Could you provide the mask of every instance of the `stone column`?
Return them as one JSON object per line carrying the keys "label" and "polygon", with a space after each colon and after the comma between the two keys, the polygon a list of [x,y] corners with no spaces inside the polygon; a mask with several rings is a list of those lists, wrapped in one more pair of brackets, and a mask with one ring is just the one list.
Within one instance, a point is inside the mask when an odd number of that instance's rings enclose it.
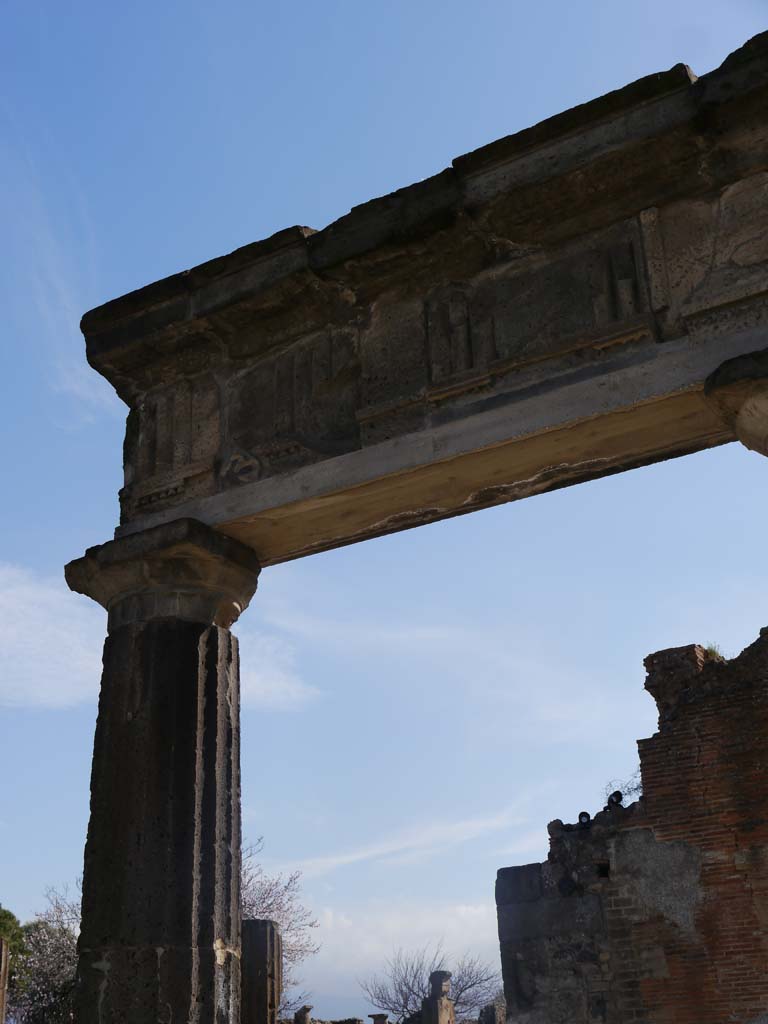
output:
{"label": "stone column", "polygon": [[294,1024],[311,1024],[311,1012],[314,1007],[305,1004],[294,1013]]}
{"label": "stone column", "polygon": [[422,1000],[421,1024],[455,1024],[455,1011],[453,1001],[449,998],[451,977],[451,972],[439,970],[431,973],[429,978],[430,988],[430,995]]}
{"label": "stone column", "polygon": [[274,921],[262,919],[244,919],[242,923],[242,956],[241,960],[242,996],[241,1024],[277,1024],[277,1017],[282,991],[282,940],[279,925]]}
{"label": "stone column", "polygon": [[479,1011],[478,1024],[505,1024],[506,1015],[505,1008],[500,1002],[495,1002],[486,1005]]}
{"label": "stone column", "polygon": [[228,631],[255,591],[260,564],[251,549],[193,520],[179,520],[92,548],[65,568],[69,587],[100,602],[109,612],[91,782],[91,814],[86,845],[75,1020],[80,1024],[240,1024],[240,851],[239,670],[237,641]]}

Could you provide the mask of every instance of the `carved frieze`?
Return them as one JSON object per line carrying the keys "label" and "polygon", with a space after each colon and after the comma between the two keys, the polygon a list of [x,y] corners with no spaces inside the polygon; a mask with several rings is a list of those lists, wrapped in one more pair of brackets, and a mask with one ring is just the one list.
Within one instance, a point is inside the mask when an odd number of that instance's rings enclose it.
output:
{"label": "carved frieze", "polygon": [[532,262],[529,266],[487,278],[478,284],[472,303],[482,318],[493,322],[484,332],[492,335],[495,360],[490,366],[495,370],[553,357],[574,349],[587,347],[633,327],[649,310],[646,280],[636,222],[629,222],[583,244]]}
{"label": "carved frieze", "polygon": [[768,196],[768,175],[760,174],[728,188],[721,195],[644,210],[637,216],[553,249],[533,247],[513,261],[494,262],[472,278],[442,282],[425,291],[400,287],[346,313],[347,320],[251,359],[222,362],[216,369],[148,391],[132,415],[126,442],[126,484],[122,496],[124,518],[172,506],[184,500],[293,471],[307,465],[423,430],[438,418],[472,415],[472,403],[495,393],[513,401],[515,390],[537,375],[536,364],[548,364],[547,374],[598,360],[607,347],[665,341],[722,315],[734,317],[743,298],[768,292],[768,243],[757,212]]}
{"label": "carved frieze", "polygon": [[426,347],[431,398],[448,396],[458,384],[462,390],[469,384],[483,384],[489,382],[488,369],[496,356],[495,335],[493,315],[484,315],[482,305],[467,287],[449,286],[432,293],[425,302]]}
{"label": "carved frieze", "polygon": [[419,299],[390,296],[378,302],[361,336],[364,407],[358,411],[364,446],[419,429],[435,404],[443,404],[461,395],[488,389],[522,365],[560,357],[575,350],[655,336],[639,221],[632,220],[551,253],[533,249],[527,257],[496,266],[469,281],[441,284]]}
{"label": "carved frieze", "polygon": [[226,384],[227,430],[221,460],[220,477],[224,486],[260,479],[316,461],[356,449],[359,445],[359,429],[355,413],[359,405],[360,377],[357,331],[352,328],[335,329],[331,328],[261,360],[254,366],[233,375]]}
{"label": "carved frieze", "polygon": [[213,480],[215,462],[221,440],[219,395],[216,380],[211,373],[175,382],[147,393],[129,416],[124,448],[125,486],[120,493],[123,520],[147,511],[163,508],[174,502],[210,492]]}
{"label": "carved frieze", "polygon": [[360,351],[362,370],[361,405],[357,413],[363,446],[372,445],[417,429],[423,424],[425,389],[428,381],[425,351],[425,320],[423,299],[419,296],[390,295],[373,304],[366,325],[361,331]]}
{"label": "carved frieze", "polygon": [[[768,292],[768,233],[765,221],[768,208],[768,173],[762,172],[742,180],[707,197],[680,201],[659,211],[659,230],[670,290],[670,318],[679,331],[715,328],[720,315],[727,320],[729,330],[735,329],[734,314],[736,306]],[[744,308],[745,324],[750,322],[750,312]]]}

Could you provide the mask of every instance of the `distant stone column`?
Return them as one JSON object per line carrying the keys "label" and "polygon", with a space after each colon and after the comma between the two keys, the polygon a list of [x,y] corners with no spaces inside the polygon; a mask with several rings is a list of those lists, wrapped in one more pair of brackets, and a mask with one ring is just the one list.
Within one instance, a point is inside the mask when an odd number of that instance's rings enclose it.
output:
{"label": "distant stone column", "polygon": [[0,936],[0,1024],[4,1024],[6,1018],[7,994],[9,971],[10,949],[8,941]]}
{"label": "distant stone column", "polygon": [[294,1017],[294,1024],[311,1024],[311,1012],[313,1008],[311,1005],[304,1005],[295,1012]]}
{"label": "distant stone column", "polygon": [[276,1024],[282,991],[282,939],[279,926],[275,921],[258,919],[244,919],[242,923],[242,951],[241,962],[242,996],[241,1024]]}
{"label": "distant stone column", "polygon": [[239,668],[237,642],[228,629],[248,604],[256,586],[260,565],[251,549],[193,520],[180,520],[92,548],[65,569],[70,587],[95,599],[109,611],[91,782],[91,813],[85,857],[75,1020],[80,1024],[240,1024],[240,847]]}
{"label": "distant stone column", "polygon": [[498,1002],[494,1002],[486,1005],[479,1011],[478,1024],[505,1024],[506,1015],[505,1011],[505,1007]]}
{"label": "distant stone column", "polygon": [[454,1003],[449,997],[450,990],[451,972],[441,970],[433,972],[430,976],[430,994],[422,1002],[422,1019],[421,1024],[455,1024],[455,1014]]}

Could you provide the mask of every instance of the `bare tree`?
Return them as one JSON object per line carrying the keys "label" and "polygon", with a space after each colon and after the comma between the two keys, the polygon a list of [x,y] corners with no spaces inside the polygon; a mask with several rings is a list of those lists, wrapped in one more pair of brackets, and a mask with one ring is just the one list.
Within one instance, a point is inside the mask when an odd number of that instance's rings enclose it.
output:
{"label": "bare tree", "polygon": [[45,890],[45,897],[48,905],[46,909],[36,916],[38,920],[42,919],[53,926],[70,930],[77,935],[80,929],[82,896],[82,884],[81,879],[77,879],[73,893],[67,884],[60,890],[50,887]]}
{"label": "bare tree", "polygon": [[604,792],[605,800],[608,801],[613,794],[617,792],[621,793],[625,805],[643,796],[643,785],[640,765],[636,769],[630,777],[624,780],[614,779],[609,781],[604,788]]}
{"label": "bare tree", "polygon": [[308,997],[308,993],[296,990],[300,982],[297,973],[298,966],[320,950],[313,933],[319,923],[301,901],[301,872],[296,871],[286,874],[268,875],[257,859],[263,848],[263,841],[260,837],[256,843],[245,848],[242,855],[241,902],[243,917],[275,920],[280,925],[283,942],[283,973],[284,991],[280,1006],[280,1014],[286,1015],[301,1006]]}
{"label": "bare tree", "polygon": [[372,1004],[391,1015],[399,1022],[420,1013],[422,1001],[429,993],[429,975],[438,970],[452,971],[451,992],[458,1020],[476,1015],[482,1007],[494,1001],[498,994],[500,979],[498,970],[468,952],[457,959],[448,958],[440,942],[434,947],[425,947],[412,951],[396,950],[386,964],[383,974],[360,982],[361,989]]}

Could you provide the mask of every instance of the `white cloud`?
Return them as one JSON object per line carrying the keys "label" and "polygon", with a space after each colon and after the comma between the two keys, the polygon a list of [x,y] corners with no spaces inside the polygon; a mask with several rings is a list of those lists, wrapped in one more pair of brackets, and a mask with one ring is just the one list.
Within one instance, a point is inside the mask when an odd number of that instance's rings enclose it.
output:
{"label": "white cloud", "polygon": [[327,1001],[334,1008],[338,1001],[337,993],[344,992],[350,1003],[350,1011],[358,1015],[367,1004],[358,981],[379,972],[395,949],[414,950],[441,943],[449,959],[468,951],[492,964],[498,964],[499,953],[495,905],[490,897],[487,902],[459,902],[431,903],[372,901],[353,907],[324,906],[318,913],[319,925],[317,937],[321,944],[320,952],[301,969],[303,983],[312,992],[318,1018],[328,1016],[322,1005]]}
{"label": "white cloud", "polygon": [[247,628],[240,631],[241,667],[241,699],[244,708],[280,711],[299,711],[315,700],[320,692],[317,688],[303,681],[296,670],[294,650],[291,644],[283,638],[272,636]]}
{"label": "white cloud", "polygon": [[[43,576],[23,567],[0,563],[0,648],[3,652],[4,666],[0,676],[0,705],[52,709],[71,707],[97,698],[101,673],[101,656],[106,628],[106,615],[93,601],[69,591],[63,579]],[[244,706],[279,711],[297,711],[317,696],[318,691],[302,681],[294,666],[292,648],[289,642],[247,631],[241,641],[244,650],[242,680]]]}
{"label": "white cloud", "polygon": [[41,577],[23,568],[0,563],[0,646],[3,652],[4,668],[0,676],[0,704],[14,706],[62,708],[97,698],[101,673],[101,655],[106,623],[104,613],[89,600],[70,592],[62,580]]}
{"label": "white cloud", "polygon": [[264,602],[263,616],[271,624],[294,635],[313,642],[337,648],[342,640],[346,649],[355,651],[372,649],[429,651],[476,642],[478,632],[445,625],[414,625],[410,623],[387,624],[357,619],[353,623],[307,614],[277,599]]}
{"label": "white cloud", "polygon": [[106,380],[85,362],[85,342],[81,335],[70,328],[69,332],[72,337],[72,344],[67,351],[59,353],[55,361],[50,386],[54,392],[65,395],[75,400],[79,409],[81,422],[89,423],[94,421],[97,413],[101,412],[120,417],[127,415],[127,408]]}
{"label": "white cloud", "polygon": [[520,834],[514,840],[497,851],[497,856],[507,856],[512,857],[529,856],[533,860],[542,860],[546,859],[549,847],[549,838],[546,828],[543,824],[537,828]]}
{"label": "white cloud", "polygon": [[294,865],[308,878],[322,876],[339,868],[366,861],[379,861],[391,864],[406,864],[417,858],[427,857],[437,851],[460,844],[523,822],[515,808],[509,807],[492,815],[456,820],[425,822],[413,827],[386,836],[374,842],[329,854],[304,860]]}
{"label": "white cloud", "polygon": [[98,415],[123,416],[127,410],[110,385],[86,363],[85,343],[79,328],[79,320],[86,306],[84,295],[94,292],[97,262],[87,200],[78,183],[72,179],[59,180],[58,184],[67,197],[66,216],[55,219],[34,160],[22,141],[17,138],[14,159],[9,158],[4,167],[10,186],[0,197],[0,210],[12,234],[16,261],[13,269],[19,273],[33,315],[29,321],[38,342],[47,347],[47,383],[53,392],[71,398],[65,418],[55,408],[52,413],[60,429],[94,421]]}

